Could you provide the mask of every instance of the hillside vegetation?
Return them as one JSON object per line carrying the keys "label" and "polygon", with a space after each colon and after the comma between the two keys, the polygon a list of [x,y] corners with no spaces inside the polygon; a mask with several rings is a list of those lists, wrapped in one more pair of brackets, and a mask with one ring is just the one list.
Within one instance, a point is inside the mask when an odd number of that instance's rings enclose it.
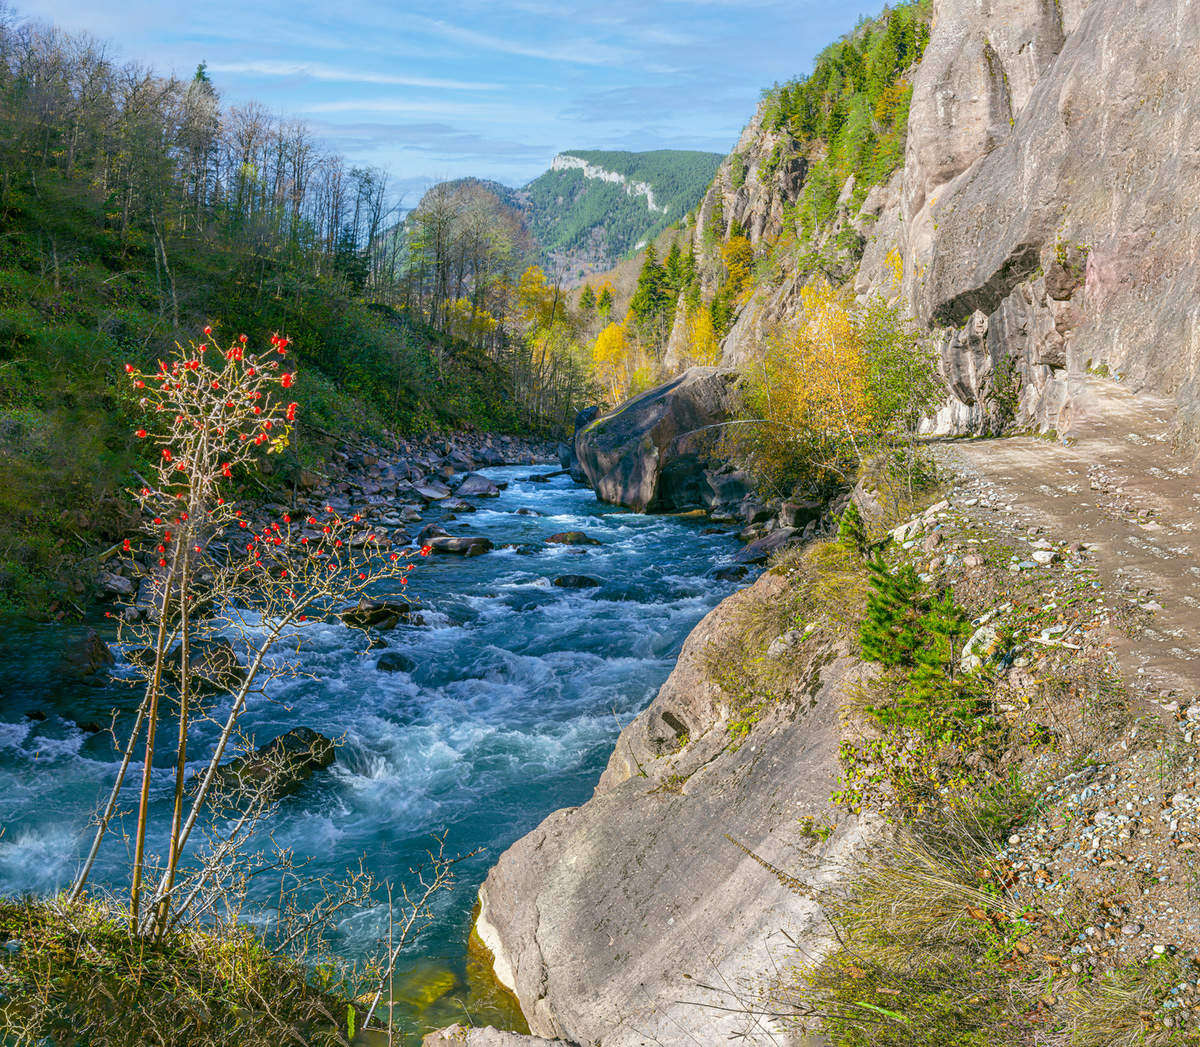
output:
{"label": "hillside vegetation", "polygon": [[[530,227],[542,251],[551,256],[583,255],[587,259],[609,265],[656,236],[685,215],[701,198],[722,159],[719,154],[692,151],[662,150],[641,153],[606,151],[574,150],[567,154],[600,169],[620,174],[628,181],[624,184],[587,178],[581,170],[550,170],[527,185]],[[628,192],[626,185],[641,182],[651,189],[656,207],[652,212],[645,194]]]}
{"label": "hillside vegetation", "polygon": [[244,331],[257,340],[279,331],[296,344],[309,413],[277,470],[279,480],[320,455],[325,438],[466,427],[508,431],[547,424],[533,379],[517,382],[529,353],[519,336],[484,347],[455,336],[443,313],[411,308],[413,297],[380,235],[388,220],[386,175],[323,153],[303,125],[281,122],[254,105],[224,111],[203,66],[187,81],[111,64],[100,43],[0,20],[0,375],[0,449],[7,471],[0,493],[0,583],[6,607],[44,615],[69,610],[84,586],[73,566],[90,550],[117,539],[124,525],[117,495],[139,460],[127,434],[127,403],[115,384],[125,362],[148,366],[209,323],[225,337]]}

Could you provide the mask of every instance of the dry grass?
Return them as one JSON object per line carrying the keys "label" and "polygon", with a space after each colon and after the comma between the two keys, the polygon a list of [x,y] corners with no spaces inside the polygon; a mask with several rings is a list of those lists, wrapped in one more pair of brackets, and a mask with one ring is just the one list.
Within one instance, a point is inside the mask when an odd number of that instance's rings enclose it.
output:
{"label": "dry grass", "polygon": [[128,913],[94,901],[67,905],[52,901],[0,901],[0,1041],[11,1046],[52,1044],[56,1047],[178,1047],[280,1047],[290,1044],[330,1047],[348,1044],[353,1011],[340,995],[332,971],[308,972],[303,966],[271,952],[244,926],[233,925],[172,934],[157,942],[130,935]]}

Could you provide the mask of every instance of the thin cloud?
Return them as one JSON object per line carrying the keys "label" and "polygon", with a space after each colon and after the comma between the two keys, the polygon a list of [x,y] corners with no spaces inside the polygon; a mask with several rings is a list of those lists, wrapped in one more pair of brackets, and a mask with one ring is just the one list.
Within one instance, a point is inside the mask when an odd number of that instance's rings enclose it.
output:
{"label": "thin cloud", "polygon": [[304,76],[321,81],[414,87],[431,89],[491,91],[499,89],[501,85],[494,83],[402,75],[361,70],[352,70],[316,63],[276,60],[256,60],[239,62],[215,62],[208,65],[209,70],[216,72],[268,77],[287,77]]}
{"label": "thin cloud", "polygon": [[495,35],[465,28],[442,21],[424,18],[413,18],[414,22],[424,27],[425,31],[473,47],[524,57],[575,64],[595,66],[623,65],[633,57],[631,52],[589,40],[568,41],[540,44],[523,43]]}
{"label": "thin cloud", "polygon": [[508,120],[517,123],[530,117],[530,111],[525,107],[478,103],[392,99],[350,99],[333,102],[314,103],[303,107],[301,111],[313,114],[368,113],[406,115],[426,115],[472,117],[493,120]]}

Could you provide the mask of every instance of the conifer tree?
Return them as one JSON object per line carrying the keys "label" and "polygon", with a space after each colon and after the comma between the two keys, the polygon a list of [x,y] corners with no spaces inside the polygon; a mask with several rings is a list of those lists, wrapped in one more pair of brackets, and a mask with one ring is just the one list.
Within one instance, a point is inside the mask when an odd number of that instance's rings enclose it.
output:
{"label": "conifer tree", "polygon": [[595,292],[591,285],[585,285],[580,295],[579,304],[580,308],[587,312],[593,311],[596,307],[597,301]]}
{"label": "conifer tree", "polygon": [[864,657],[888,667],[912,668],[916,663],[917,653],[924,641],[921,624],[928,607],[928,598],[914,568],[908,564],[893,573],[881,559],[877,558],[868,563],[871,591],[868,595],[865,618],[860,629],[860,645]]}
{"label": "conifer tree", "polygon": [[838,534],[838,542],[844,548],[854,552],[860,557],[865,555],[868,543],[864,522],[860,511],[856,503],[852,499],[847,505],[839,521]]}

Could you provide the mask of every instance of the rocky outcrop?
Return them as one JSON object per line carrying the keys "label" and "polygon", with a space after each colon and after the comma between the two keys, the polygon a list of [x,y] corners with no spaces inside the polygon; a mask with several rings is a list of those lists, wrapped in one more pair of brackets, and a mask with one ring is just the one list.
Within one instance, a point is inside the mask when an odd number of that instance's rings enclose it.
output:
{"label": "rocky outcrop", "polygon": [[[1200,15],[1188,0],[934,0],[931,39],[915,72],[904,163],[887,185],[874,187],[854,215],[848,184],[832,227],[813,233],[817,249],[848,228],[862,239],[857,272],[821,265],[835,280],[850,279],[858,294],[882,293],[931,328],[950,396],[930,428],[943,432],[986,432],[1014,422],[1069,434],[1095,409],[1081,377],[1090,371],[1121,377],[1133,387],[1178,396],[1181,424],[1193,438],[1200,434],[1200,214],[1192,202],[1200,185],[1200,155],[1187,145],[1200,135],[1200,101],[1193,72],[1200,66]],[[714,290],[720,270],[710,244],[737,224],[756,245],[778,234],[806,176],[802,159],[783,176],[788,144],[763,126],[761,111],[746,129],[701,207],[695,242],[705,266],[706,291]],[[771,332],[800,315],[799,289],[806,276],[787,260],[759,280],[723,343],[722,364],[737,367],[759,358]]]}
{"label": "rocky outcrop", "polygon": [[[840,876],[844,861],[879,830],[833,810],[829,797],[837,787],[839,712],[847,687],[860,671],[856,662],[830,646],[791,656],[807,682],[798,701],[772,707],[744,734],[731,698],[711,677],[710,646],[741,627],[741,615],[754,604],[771,602],[785,581],[769,573],[710,613],[686,641],[677,666],[653,703],[624,730],[592,799],[581,807],[556,812],[502,855],[480,891],[479,933],[495,958],[495,974],[516,993],[534,1034],[611,1047],[649,1043],[676,1044],[716,1043],[741,1034],[747,1043],[802,1043],[798,1032],[743,1012],[764,988],[760,979],[798,959],[797,949],[818,956],[829,942],[813,889]],[[814,833],[811,826],[829,823],[832,834]]]}
{"label": "rocky outcrop", "polygon": [[904,293],[915,314],[942,330],[939,349],[953,399],[937,421],[942,430],[987,429],[1009,419],[1069,433],[1090,408],[1081,376],[1091,369],[1124,376],[1135,386],[1179,395],[1183,423],[1195,431],[1200,392],[1200,215],[1192,202],[1200,182],[1200,155],[1183,145],[1200,135],[1200,106],[1193,73],[1200,63],[1200,16],[1188,0],[1074,0],[1054,4],[1033,0],[936,0],[933,33],[915,81],[903,181],[900,232],[894,240],[905,261]]}
{"label": "rocky outcrop", "polygon": [[575,452],[579,469],[601,500],[639,510],[669,511],[712,507],[717,497],[706,473],[719,464],[717,452],[721,425],[735,415],[740,399],[740,378],[732,371],[697,367],[625,403],[615,411],[586,423],[575,435]]}

